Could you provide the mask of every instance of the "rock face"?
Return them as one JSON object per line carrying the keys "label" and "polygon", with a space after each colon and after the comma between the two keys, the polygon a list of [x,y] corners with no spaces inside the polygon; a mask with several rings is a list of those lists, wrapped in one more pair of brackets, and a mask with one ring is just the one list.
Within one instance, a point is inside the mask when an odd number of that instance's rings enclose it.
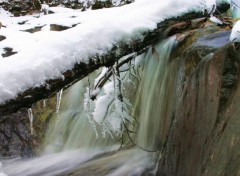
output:
{"label": "rock face", "polygon": [[42,141],[45,133],[47,129],[50,119],[55,111],[56,105],[56,98],[54,97],[49,99],[44,103],[41,101],[33,105],[32,110],[34,118],[33,121],[33,135],[31,135],[30,127],[30,123],[27,109],[22,109],[15,113],[1,117],[0,124],[0,159],[3,158],[26,157],[36,156],[41,148]]}
{"label": "rock face", "polygon": [[[240,121],[239,114],[240,92],[239,71],[240,51],[238,47],[235,48],[231,45],[224,47],[228,42],[230,31],[216,31],[216,28],[212,27],[201,31],[193,32],[190,36],[182,45],[180,56],[185,62],[185,81],[183,86],[183,90],[180,101],[177,108],[173,114],[172,124],[168,130],[168,136],[163,147],[162,156],[160,161],[158,174],[164,176],[203,175],[209,176],[213,175],[217,176],[228,175],[240,175],[240,151],[239,147],[240,143]],[[196,35],[201,37],[196,40],[194,38]],[[210,30],[213,34],[208,34]]]}
{"label": "rock face", "polygon": [[5,118],[1,119],[0,124],[0,144],[1,142],[0,149],[0,158],[3,157],[9,157],[28,156],[32,156],[33,154],[33,150],[34,146],[33,143],[33,138],[30,134],[29,122],[26,109],[23,109],[18,112],[9,116],[5,116]]}

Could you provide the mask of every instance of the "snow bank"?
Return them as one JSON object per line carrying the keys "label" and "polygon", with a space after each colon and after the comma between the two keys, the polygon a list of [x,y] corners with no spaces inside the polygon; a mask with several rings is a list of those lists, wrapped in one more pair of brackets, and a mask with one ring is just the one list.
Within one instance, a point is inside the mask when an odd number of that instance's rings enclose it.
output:
{"label": "snow bank", "polygon": [[[157,24],[163,20],[170,17],[177,16],[190,11],[200,11],[202,6],[202,0],[189,1],[183,0],[157,0],[153,1],[145,0],[136,0],[134,3],[120,7],[82,12],[75,10],[64,11],[55,9],[56,14],[44,15],[36,15],[21,17],[12,17],[1,9],[0,12],[5,14],[1,20],[3,24],[8,28],[0,28],[0,35],[8,37],[0,43],[0,52],[3,52],[3,48],[10,47],[19,53],[8,57],[0,59],[0,103],[15,98],[17,94],[22,92],[31,87],[37,87],[43,85],[47,79],[53,79],[59,77],[63,77],[61,73],[73,67],[75,63],[84,62],[88,62],[88,58],[96,54],[103,54],[110,49],[118,42],[122,40],[127,41],[140,36],[144,32],[156,28]],[[32,34],[20,31],[38,26],[44,26],[50,24],[55,24],[69,26],[76,25],[76,27],[60,32],[46,31],[42,31]]]}

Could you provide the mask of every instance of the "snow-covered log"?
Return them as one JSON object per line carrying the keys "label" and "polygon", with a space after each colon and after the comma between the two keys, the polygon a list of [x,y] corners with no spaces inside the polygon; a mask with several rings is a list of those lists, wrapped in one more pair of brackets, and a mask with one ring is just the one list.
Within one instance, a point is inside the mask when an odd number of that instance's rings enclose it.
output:
{"label": "snow-covered log", "polygon": [[[63,88],[64,89],[68,87],[79,80],[85,77],[94,71],[103,66],[110,67],[118,60],[124,56],[134,53],[140,54],[144,52],[148,47],[152,45],[156,42],[162,39],[180,32],[190,29],[198,28],[202,22],[201,20],[194,20],[201,17],[205,17],[208,15],[201,13],[191,12],[181,16],[167,19],[159,23],[158,24],[156,30],[146,32],[142,34],[142,38],[133,39],[125,43],[121,42],[116,45],[109,50],[106,54],[100,55],[96,54],[95,56],[91,57],[87,63],[82,62],[76,63],[74,67],[70,70],[62,72],[63,77],[46,80],[44,84],[40,86],[31,88],[23,91],[23,92],[18,94],[15,98],[7,100],[0,105],[0,115],[3,115],[11,113],[25,107],[30,108],[32,104],[42,99],[44,99],[54,95]],[[224,11],[228,9],[230,5],[222,4],[218,7],[219,11]]]}

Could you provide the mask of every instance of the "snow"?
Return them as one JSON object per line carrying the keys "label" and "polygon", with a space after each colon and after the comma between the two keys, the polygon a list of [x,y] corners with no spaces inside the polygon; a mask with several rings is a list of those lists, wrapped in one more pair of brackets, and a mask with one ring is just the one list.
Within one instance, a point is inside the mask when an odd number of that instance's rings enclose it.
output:
{"label": "snow", "polygon": [[41,31],[50,31],[51,28],[49,24],[46,25],[41,28]]}
{"label": "snow", "polygon": [[96,78],[94,82],[94,86],[96,86],[101,79],[104,78],[104,77],[107,73],[108,70],[107,67],[103,67],[103,68],[100,75]]}
{"label": "snow", "polygon": [[41,4],[41,11],[43,11],[45,15],[47,15],[49,10],[49,6],[46,4]]}
{"label": "snow", "polygon": [[74,10],[73,9],[61,7],[60,6],[58,7],[49,7],[49,9],[48,10],[54,13],[65,13],[74,12]]}
{"label": "snow", "polygon": [[108,83],[103,87],[104,93],[102,96],[98,97],[98,98],[95,104],[95,108],[93,113],[92,114],[94,119],[97,123],[101,124],[106,116],[109,107],[108,107],[111,102],[113,102],[114,98],[112,95],[114,91],[113,82],[109,82],[111,83]]}
{"label": "snow", "polygon": [[214,16],[212,16],[208,19],[211,21],[217,24],[218,24],[222,25],[223,23],[221,20]]}
{"label": "snow", "polygon": [[217,6],[216,1],[217,0],[204,0],[206,1],[205,4],[206,2],[206,7],[205,7],[208,13],[209,13],[213,14],[215,11]]}
{"label": "snow", "polygon": [[0,7],[0,10],[1,22],[3,18],[4,20],[4,18],[13,16],[11,13],[6,11]]}
{"label": "snow", "polygon": [[232,30],[230,37],[230,41],[233,42],[240,42],[240,21],[239,19],[233,27]]}
{"label": "snow", "polygon": [[[135,38],[141,38],[141,34],[146,31],[152,30],[156,28],[157,24],[167,18],[180,15],[192,11],[201,11],[201,0],[190,1],[182,0],[163,0],[159,1],[137,0],[135,2],[124,6],[107,9],[95,10],[96,11],[89,10],[82,12],[79,10],[65,11],[61,8],[55,8],[55,13],[47,15],[39,14],[21,17],[13,17],[0,7],[1,19],[1,23],[7,27],[0,29],[0,35],[8,37],[0,43],[0,54],[3,53],[4,48],[9,47],[18,53],[5,58],[0,58],[0,103],[14,98],[20,93],[31,87],[37,87],[43,85],[47,79],[61,78],[64,79],[62,73],[71,68],[77,63],[83,62],[87,63],[90,57],[97,54],[101,55],[105,53],[117,43],[121,41],[127,42]],[[74,28],[59,32],[44,30],[32,34],[22,31],[36,27],[42,27],[51,24],[56,24],[71,27],[76,24]]]}

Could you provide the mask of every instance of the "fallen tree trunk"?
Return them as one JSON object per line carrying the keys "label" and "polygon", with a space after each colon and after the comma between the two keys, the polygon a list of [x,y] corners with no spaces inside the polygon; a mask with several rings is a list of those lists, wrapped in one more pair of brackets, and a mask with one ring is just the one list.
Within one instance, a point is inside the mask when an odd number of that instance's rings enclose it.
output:
{"label": "fallen tree trunk", "polygon": [[[0,105],[0,115],[5,115],[10,113],[15,112],[21,108],[28,108],[32,106],[32,104],[42,99],[45,99],[55,94],[63,88],[65,89],[74,83],[80,80],[99,68],[103,66],[110,67],[118,60],[124,56],[128,55],[132,53],[141,54],[145,52],[148,47],[163,39],[167,37],[186,30],[198,28],[202,23],[206,19],[195,20],[196,18],[200,18],[208,15],[207,14],[199,13],[195,13],[191,12],[193,13],[188,13],[182,16],[173,18],[167,19],[159,23],[154,31],[150,31],[143,34],[143,38],[134,40],[129,43],[118,43],[118,46],[113,47],[107,54],[99,56],[97,55],[94,57],[89,59],[89,63],[80,63],[75,65],[72,69],[62,73],[64,75],[64,79],[61,78],[49,80],[46,81],[46,84],[40,87],[35,87],[27,90],[21,93],[14,99],[9,100],[6,102]],[[218,9],[222,12],[227,10],[230,6],[226,4],[222,4]],[[179,25],[174,25],[177,23]]]}

